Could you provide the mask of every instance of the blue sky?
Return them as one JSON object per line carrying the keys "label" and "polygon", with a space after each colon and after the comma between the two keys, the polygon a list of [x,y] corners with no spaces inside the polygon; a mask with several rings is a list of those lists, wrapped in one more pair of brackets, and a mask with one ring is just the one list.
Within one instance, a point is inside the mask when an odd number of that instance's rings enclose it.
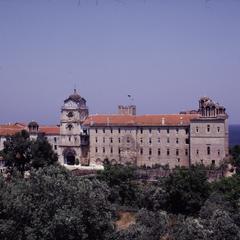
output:
{"label": "blue sky", "polygon": [[25,122],[35,120],[43,124],[50,124],[59,123],[60,108],[65,98],[72,92],[75,85],[82,96],[86,98],[91,113],[115,113],[118,104],[129,104],[128,94],[132,95],[139,114],[174,113],[187,109],[195,109],[198,105],[198,99],[202,96],[207,95],[226,107],[230,117],[230,123],[240,123],[239,113],[240,63],[240,0],[213,0],[209,1],[201,0],[97,0],[79,0],[61,0],[0,0],[0,95],[1,123],[20,121]]}

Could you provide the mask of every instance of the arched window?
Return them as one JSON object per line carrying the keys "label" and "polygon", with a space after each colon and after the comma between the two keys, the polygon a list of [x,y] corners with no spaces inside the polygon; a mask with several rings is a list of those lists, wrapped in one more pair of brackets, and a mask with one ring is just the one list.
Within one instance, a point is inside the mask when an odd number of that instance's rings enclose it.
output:
{"label": "arched window", "polygon": [[70,132],[73,128],[73,125],[72,124],[68,124],[67,127],[67,128]]}
{"label": "arched window", "polygon": [[207,148],[207,154],[210,155],[211,153],[211,149],[209,145]]}

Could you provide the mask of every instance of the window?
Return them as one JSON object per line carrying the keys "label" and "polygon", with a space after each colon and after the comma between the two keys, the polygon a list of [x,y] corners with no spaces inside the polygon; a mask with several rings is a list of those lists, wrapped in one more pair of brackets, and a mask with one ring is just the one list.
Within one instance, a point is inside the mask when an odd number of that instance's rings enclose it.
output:
{"label": "window", "polygon": [[121,129],[119,127],[118,131],[119,135],[121,133]]}
{"label": "window", "polygon": [[199,150],[197,149],[196,151],[196,155],[199,155]]}
{"label": "window", "polygon": [[112,155],[113,151],[113,147],[110,148],[110,152]]}
{"label": "window", "polygon": [[68,130],[71,131],[73,127],[73,125],[72,124],[68,124],[67,127]]}
{"label": "window", "polygon": [[105,133],[105,128],[103,128],[103,133]]}
{"label": "window", "polygon": [[170,139],[168,137],[167,139],[167,143],[170,143]]}
{"label": "window", "polygon": [[179,129],[177,127],[176,132],[177,135],[179,133]]}
{"label": "window", "polygon": [[180,158],[177,159],[178,163],[180,162]]}
{"label": "window", "polygon": [[185,155],[188,156],[188,149],[185,149]]}
{"label": "window", "polygon": [[185,129],[185,133],[188,134],[189,134],[189,129],[187,129],[189,128]]}
{"label": "window", "polygon": [[151,127],[149,130],[149,133],[153,132],[152,131]]}
{"label": "window", "polygon": [[143,138],[140,138],[140,142],[143,143]]}
{"label": "window", "polygon": [[143,133],[143,129],[141,127],[140,132],[142,135]]}
{"label": "window", "polygon": [[197,125],[196,130],[197,134],[199,131],[199,127]]}
{"label": "window", "polygon": [[171,155],[170,154],[170,150],[168,148],[167,150],[167,156]]}
{"label": "window", "polygon": [[220,127],[217,127],[217,131],[220,132]]}
{"label": "window", "polygon": [[179,149],[176,149],[176,156],[179,156]]}
{"label": "window", "polygon": [[120,156],[121,151],[120,147],[119,149],[118,147],[118,153]]}
{"label": "window", "polygon": [[215,165],[215,160],[212,160],[212,165]]}
{"label": "window", "polygon": [[55,136],[54,138],[54,142],[56,143],[57,142],[57,138]]}
{"label": "window", "polygon": [[210,125],[207,125],[207,132],[210,132]]}
{"label": "window", "polygon": [[189,138],[186,138],[185,141],[186,144],[189,144],[190,141]]}
{"label": "window", "polygon": [[161,149],[158,149],[158,156],[162,155],[161,154]]}
{"label": "window", "polygon": [[218,150],[218,156],[220,156],[220,150]]}
{"label": "window", "polygon": [[143,155],[143,148],[140,149],[140,154]]}
{"label": "window", "polygon": [[119,138],[118,137],[118,142],[121,143],[121,139]]}
{"label": "window", "polygon": [[69,138],[69,141],[71,141],[71,135]]}
{"label": "window", "polygon": [[57,150],[57,145],[54,145],[54,149]]}
{"label": "window", "polygon": [[105,143],[105,137],[103,137],[103,143]]}
{"label": "window", "polygon": [[95,132],[98,133],[98,129],[95,129]]}
{"label": "window", "polygon": [[98,152],[98,148],[96,146],[95,150],[96,154]]}
{"label": "window", "polygon": [[105,147],[103,147],[103,153],[105,153]]}
{"label": "window", "polygon": [[176,138],[176,144],[179,144],[179,138]]}
{"label": "window", "polygon": [[158,138],[158,143],[160,143],[160,138]]}
{"label": "window", "polygon": [[149,139],[149,144],[153,143],[152,142],[152,139],[150,137]]}
{"label": "window", "polygon": [[131,138],[127,137],[127,143],[130,143],[130,139]]}
{"label": "window", "polygon": [[113,138],[111,137],[110,139],[110,143],[113,143]]}
{"label": "window", "polygon": [[98,138],[96,136],[95,142],[97,143],[98,142]]}
{"label": "window", "polygon": [[158,127],[158,133],[162,132],[161,131],[160,127],[159,129]]}
{"label": "window", "polygon": [[169,128],[168,130],[167,128],[167,134],[171,133],[170,132]]}
{"label": "window", "polygon": [[152,149],[150,147],[149,152],[150,157],[152,154]]}
{"label": "window", "polygon": [[111,128],[110,127],[110,132],[113,133],[113,129]]}
{"label": "window", "polygon": [[211,149],[209,145],[207,148],[207,155],[211,155]]}

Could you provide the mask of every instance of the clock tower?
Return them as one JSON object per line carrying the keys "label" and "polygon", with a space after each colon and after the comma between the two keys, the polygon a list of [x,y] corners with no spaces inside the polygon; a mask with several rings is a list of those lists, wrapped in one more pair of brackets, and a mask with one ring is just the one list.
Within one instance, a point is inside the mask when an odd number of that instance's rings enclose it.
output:
{"label": "clock tower", "polygon": [[86,100],[79,95],[74,88],[74,93],[69,96],[65,101],[61,109],[60,126],[60,139],[59,148],[60,154],[59,159],[61,164],[68,165],[88,165],[88,135],[87,130],[83,129],[82,125],[88,116],[88,108],[86,105]]}

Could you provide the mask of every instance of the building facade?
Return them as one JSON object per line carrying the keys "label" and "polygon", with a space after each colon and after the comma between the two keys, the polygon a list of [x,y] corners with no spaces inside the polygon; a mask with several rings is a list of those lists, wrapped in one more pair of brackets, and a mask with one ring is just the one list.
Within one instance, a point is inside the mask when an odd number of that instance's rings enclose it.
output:
{"label": "building facade", "polygon": [[119,106],[117,114],[107,115],[89,115],[88,108],[84,99],[74,89],[74,93],[65,100],[61,110],[60,121],[60,125],[52,126],[39,126],[36,122],[32,122],[27,125],[17,123],[10,125],[0,125],[0,149],[2,149],[4,140],[6,135],[10,135],[24,129],[29,131],[31,139],[36,139],[39,134],[44,134],[58,155],[61,164],[71,168],[88,167],[94,168],[101,167],[106,159],[113,164],[118,163],[124,164],[131,163],[140,166],[168,165],[171,169],[177,166],[188,166],[198,163],[220,165],[228,155],[228,117],[224,107],[214,102],[209,98],[205,97],[200,99],[198,110],[169,115],[136,115],[136,106]]}

